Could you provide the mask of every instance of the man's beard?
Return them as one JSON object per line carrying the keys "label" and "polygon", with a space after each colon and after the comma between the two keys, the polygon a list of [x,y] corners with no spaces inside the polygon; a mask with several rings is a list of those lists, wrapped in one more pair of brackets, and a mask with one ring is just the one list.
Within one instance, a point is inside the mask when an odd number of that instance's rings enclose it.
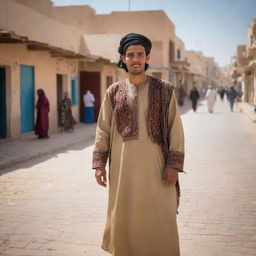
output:
{"label": "man's beard", "polygon": [[145,70],[131,71],[130,69],[129,73],[133,75],[139,75],[145,72],[143,71]]}
{"label": "man's beard", "polygon": [[139,75],[145,72],[145,65],[144,68],[139,70],[134,69],[136,70],[134,70],[132,66],[130,69],[131,70],[128,70],[130,74],[135,75]]}

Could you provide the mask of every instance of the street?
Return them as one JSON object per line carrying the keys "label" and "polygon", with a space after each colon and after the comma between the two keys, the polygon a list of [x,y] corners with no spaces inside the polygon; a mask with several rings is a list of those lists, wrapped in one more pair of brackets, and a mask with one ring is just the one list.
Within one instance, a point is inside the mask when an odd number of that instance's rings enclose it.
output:
{"label": "street", "polygon": [[[201,102],[196,113],[191,110],[189,101],[181,110],[181,115],[184,127],[186,140],[185,174],[180,174],[181,190],[181,203],[178,216],[178,223],[180,238],[181,256],[256,256],[256,188],[255,184],[256,176],[256,124],[235,108],[235,112],[231,113],[227,101],[222,102],[218,100],[213,114],[208,113],[205,100]],[[58,153],[50,154],[4,169],[0,174],[0,255],[9,256],[105,256],[110,255],[101,249],[101,241],[106,218],[107,196],[107,189],[98,186],[95,181],[94,172],[91,168],[91,158],[93,146],[93,139],[89,141],[80,143]]]}

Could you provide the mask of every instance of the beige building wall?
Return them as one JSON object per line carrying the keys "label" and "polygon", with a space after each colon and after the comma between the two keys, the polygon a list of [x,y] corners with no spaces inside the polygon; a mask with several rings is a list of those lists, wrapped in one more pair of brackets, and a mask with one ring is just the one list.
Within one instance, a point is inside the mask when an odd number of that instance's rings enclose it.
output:
{"label": "beige building wall", "polygon": [[185,45],[183,41],[178,37],[176,35],[175,40],[175,61],[185,61]]}
{"label": "beige building wall", "polygon": [[[113,12],[110,14],[102,15],[98,15],[93,12],[93,10],[90,12],[87,6],[83,7],[88,11],[82,15],[77,15],[80,7],[53,7],[53,13],[55,18],[66,24],[77,24],[78,27],[83,30],[86,35],[99,35],[104,36],[117,34],[122,35],[133,32],[143,34],[151,40],[153,45],[151,56],[150,65],[153,70],[158,69],[158,71],[163,73],[164,79],[169,79],[168,72],[162,72],[162,68],[168,69],[170,62],[170,43],[175,44],[175,27],[164,11],[146,11],[124,12]],[[104,40],[96,42],[104,49]],[[70,17],[68,19],[64,18],[68,16]],[[174,56],[174,47],[172,50]],[[117,47],[115,51],[117,52]]]}
{"label": "beige building wall", "polygon": [[26,6],[40,13],[45,16],[51,17],[52,19],[52,12],[53,2],[49,0],[15,0],[16,2],[21,3],[21,4]]}
{"label": "beige building wall", "polygon": [[198,51],[186,51],[185,54],[186,57],[188,62],[190,63],[190,69],[191,73],[194,73],[199,75],[203,77],[206,77],[207,70],[206,69],[206,63],[205,58],[202,52]]}
{"label": "beige building wall", "polygon": [[110,60],[110,62],[115,63],[119,62],[119,58],[120,54],[118,52],[119,43],[121,39],[124,35],[122,34],[92,34],[90,35],[85,35],[83,36],[88,50],[91,55],[94,55],[99,56],[102,58]]}
{"label": "beige building wall", "polygon": [[241,67],[247,64],[248,62],[246,55],[246,45],[238,45],[237,48],[237,66],[240,67]]}
{"label": "beige building wall", "polygon": [[[67,91],[71,94],[71,77],[77,77],[78,67],[77,61],[63,58],[52,58],[48,52],[42,51],[28,51],[26,45],[20,44],[0,44],[0,66],[7,67],[7,80],[6,84],[7,92],[7,131],[8,137],[18,137],[21,135],[20,128],[20,65],[28,65],[34,67],[34,77],[35,99],[35,104],[37,99],[36,92],[37,89],[42,88],[45,92],[50,104],[49,122],[50,126],[50,133],[57,130],[57,83],[56,78],[57,74],[62,74],[64,79],[63,88],[63,92]],[[78,120],[79,112],[79,106],[73,106],[73,114],[76,120]],[[35,119],[36,117],[36,108],[35,110]]]}
{"label": "beige building wall", "polygon": [[232,69],[231,65],[228,65],[228,66],[220,68],[221,70],[221,74],[222,72],[220,83],[221,81],[220,86],[221,86],[227,89],[231,87],[232,85],[232,80],[230,76],[231,72],[231,67]]}
{"label": "beige building wall", "polygon": [[77,6],[53,6],[52,10],[51,11],[54,18],[64,24],[69,25],[76,27],[80,30],[84,31],[86,35],[87,33],[87,29],[88,25],[86,21],[86,18],[91,17],[96,14],[96,12],[93,8],[88,5],[81,5]]}
{"label": "beige building wall", "polygon": [[218,83],[218,69],[219,69],[215,62],[213,57],[205,57],[206,65],[206,76],[209,84],[211,84],[213,86],[219,86]]}
{"label": "beige building wall", "polygon": [[207,63],[204,56],[202,52],[196,51],[185,51],[185,57],[187,61],[190,65],[189,67],[190,79],[190,86],[194,86],[194,85],[198,88],[196,89],[200,90],[208,85],[206,85],[207,81]]}
{"label": "beige building wall", "polygon": [[[63,50],[72,52],[76,54],[80,54],[87,55],[86,48],[83,47],[82,31],[81,31],[74,27],[65,25],[56,20],[50,18],[39,12],[13,0],[6,0],[4,1],[0,1],[0,30],[9,31],[13,32],[19,36],[24,37],[24,41],[29,40],[35,43],[36,42],[44,43],[46,47],[47,46],[56,47]],[[35,3],[40,4],[46,1],[36,1]],[[19,1],[33,3],[33,1]]]}

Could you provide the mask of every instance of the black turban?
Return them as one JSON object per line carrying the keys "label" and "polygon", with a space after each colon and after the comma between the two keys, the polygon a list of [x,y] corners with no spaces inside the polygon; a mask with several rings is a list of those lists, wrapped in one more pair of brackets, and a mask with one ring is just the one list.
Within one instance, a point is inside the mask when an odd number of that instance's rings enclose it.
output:
{"label": "black turban", "polygon": [[[125,69],[128,73],[128,71],[127,67],[125,63],[123,63],[121,56],[124,55],[127,48],[132,45],[142,45],[145,49],[146,55],[149,55],[151,50],[152,45],[150,40],[146,37],[140,34],[133,33],[129,33],[121,39],[119,49],[118,47],[118,51],[120,54],[120,59],[118,63],[118,65],[119,67]],[[145,66],[145,71],[150,66],[146,63]]]}

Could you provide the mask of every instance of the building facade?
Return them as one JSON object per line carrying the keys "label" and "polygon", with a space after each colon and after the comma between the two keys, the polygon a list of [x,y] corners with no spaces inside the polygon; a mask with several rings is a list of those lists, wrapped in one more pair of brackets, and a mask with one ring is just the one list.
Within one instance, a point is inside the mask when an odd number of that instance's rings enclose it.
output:
{"label": "building facade", "polygon": [[72,109],[74,117],[77,122],[83,121],[83,102],[82,97],[85,92],[90,89],[96,96],[95,110],[96,109],[95,119],[99,110],[102,94],[103,96],[102,88],[106,87],[117,74],[115,65],[109,61],[99,56],[92,55],[89,51],[85,41],[83,32],[76,27],[67,25],[55,19],[51,14],[54,7],[51,1],[10,0],[0,1],[0,105],[0,138],[12,138],[19,137],[23,135],[33,133],[36,116],[35,104],[37,99],[36,91],[40,88],[44,90],[50,103],[49,124],[50,122],[50,133],[58,131],[59,121],[59,107],[62,100],[64,92],[68,92],[72,100],[73,105]]}
{"label": "building facade", "polygon": [[[54,13],[55,17],[66,24],[76,24],[89,37],[93,35],[97,36],[103,40],[97,42],[107,53],[111,50],[107,48],[106,37],[113,35],[120,35],[112,37],[112,43],[117,47],[112,49],[113,62],[117,62],[119,57],[117,54],[118,45],[120,40],[125,34],[133,32],[143,34],[152,40],[152,48],[150,60],[150,67],[147,73],[156,77],[170,80],[172,73],[170,66],[175,60],[175,26],[165,13],[163,10],[155,11],[144,11],[122,12],[113,12],[109,14],[97,15],[89,6],[84,6],[84,11],[82,14],[80,11],[81,6],[75,6],[69,7],[54,7]],[[66,19],[66,15],[73,18]]]}
{"label": "building facade", "polygon": [[237,46],[237,54],[232,59],[230,77],[231,75],[232,82],[236,89],[242,89],[243,95],[243,101],[248,104],[252,106],[256,106],[256,19],[253,19],[250,26],[249,25],[248,32],[247,45],[241,45]]}
{"label": "building facade", "polygon": [[[57,7],[49,0],[8,0],[0,2],[0,110],[0,138],[13,138],[34,132],[35,113],[36,89],[43,88],[50,102],[50,132],[58,132],[59,120],[59,108],[64,92],[68,92],[72,99],[73,107],[73,115],[77,122],[83,121],[83,95],[88,90],[92,91],[96,99],[95,108],[95,120],[96,120],[104,93],[108,86],[114,82],[127,76],[126,71],[119,69],[116,65],[120,57],[117,51],[120,39],[126,34],[132,32],[144,34],[151,39],[153,47],[150,57],[150,67],[146,73],[155,77],[171,81],[178,88],[183,85],[188,93],[194,84],[200,89],[209,83],[207,76],[212,73],[209,68],[211,61],[207,61],[201,52],[186,51],[184,43],[175,33],[175,26],[163,10],[149,11],[117,12],[101,15],[96,14],[95,10],[88,5]],[[212,77],[210,83],[215,83]]]}

